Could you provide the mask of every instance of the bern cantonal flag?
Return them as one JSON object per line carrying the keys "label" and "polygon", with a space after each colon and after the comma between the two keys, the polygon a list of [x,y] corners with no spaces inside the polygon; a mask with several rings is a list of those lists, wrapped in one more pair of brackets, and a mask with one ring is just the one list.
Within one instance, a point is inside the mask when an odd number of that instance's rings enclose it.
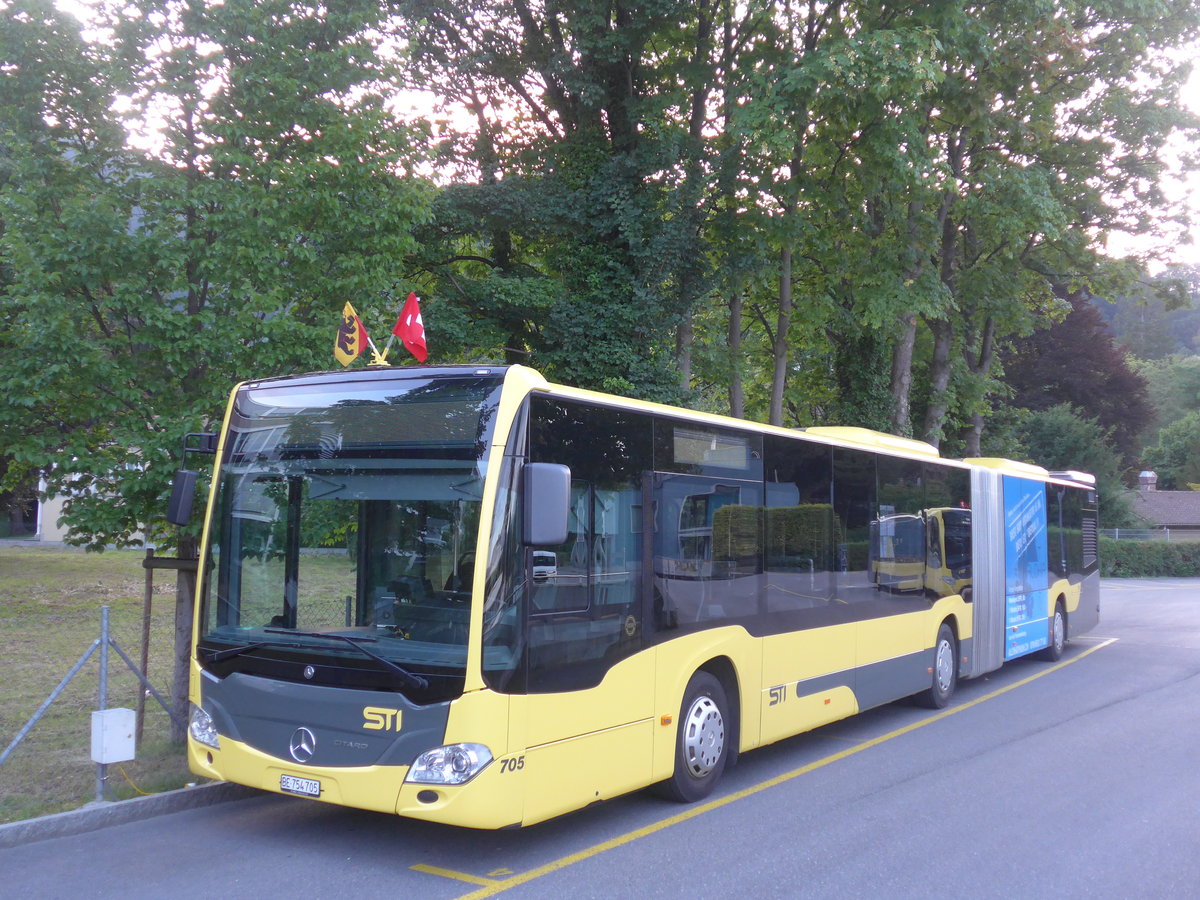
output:
{"label": "bern cantonal flag", "polygon": [[420,362],[425,362],[427,358],[427,350],[425,334],[418,299],[415,293],[410,293],[401,312],[392,330],[393,334],[401,339],[402,345]]}
{"label": "bern cantonal flag", "polygon": [[351,304],[347,302],[344,308],[334,347],[334,355],[343,366],[349,366],[365,349],[368,342],[367,334],[365,329]]}

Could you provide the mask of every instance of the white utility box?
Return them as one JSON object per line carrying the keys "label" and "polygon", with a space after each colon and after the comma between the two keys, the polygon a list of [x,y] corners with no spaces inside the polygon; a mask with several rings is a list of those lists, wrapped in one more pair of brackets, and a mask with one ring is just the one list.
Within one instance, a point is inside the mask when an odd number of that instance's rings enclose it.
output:
{"label": "white utility box", "polygon": [[113,708],[91,712],[91,753],[93,761],[98,764],[118,763],[135,759],[136,711],[125,708]]}

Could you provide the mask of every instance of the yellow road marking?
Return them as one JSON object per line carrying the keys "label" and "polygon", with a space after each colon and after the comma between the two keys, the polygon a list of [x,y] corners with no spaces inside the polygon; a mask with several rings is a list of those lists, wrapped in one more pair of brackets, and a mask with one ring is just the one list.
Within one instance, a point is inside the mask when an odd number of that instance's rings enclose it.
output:
{"label": "yellow road marking", "polygon": [[447,869],[423,864],[415,864],[409,868],[415,871],[461,881],[486,887],[499,887],[504,884],[497,881]]}
{"label": "yellow road marking", "polygon": [[948,708],[919,721],[902,727],[736,792],[691,808],[681,813],[615,837],[499,882],[422,866],[412,868],[482,885],[481,889],[462,896],[458,900],[473,900],[495,896],[509,889],[529,882],[679,824],[779,785],[833,763],[844,759],[983,703],[1079,661],[1094,652],[1115,642],[1117,638],[1110,638],[1050,667],[963,704]]}

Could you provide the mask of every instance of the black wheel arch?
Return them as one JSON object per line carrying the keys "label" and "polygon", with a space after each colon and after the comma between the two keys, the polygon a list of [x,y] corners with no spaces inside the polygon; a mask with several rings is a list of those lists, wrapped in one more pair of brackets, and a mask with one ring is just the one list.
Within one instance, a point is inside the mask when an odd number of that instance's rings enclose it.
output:
{"label": "black wheel arch", "polygon": [[728,732],[730,738],[726,761],[726,769],[736,764],[739,754],[742,718],[739,685],[736,669],[731,659],[725,655],[710,659],[696,670],[709,673],[719,681],[725,693],[730,720]]}
{"label": "black wheel arch", "polygon": [[961,641],[962,641],[958,618],[956,614],[950,613],[939,624],[938,630],[940,630],[941,625],[944,624],[949,626],[953,635],[956,644],[961,647]]}

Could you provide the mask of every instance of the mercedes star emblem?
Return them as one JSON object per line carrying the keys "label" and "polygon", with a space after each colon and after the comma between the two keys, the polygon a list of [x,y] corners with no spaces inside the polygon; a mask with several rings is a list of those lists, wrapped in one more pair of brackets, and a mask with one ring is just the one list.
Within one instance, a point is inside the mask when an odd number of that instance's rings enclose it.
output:
{"label": "mercedes star emblem", "polygon": [[289,752],[293,759],[300,763],[305,763],[309,761],[315,752],[316,738],[312,731],[305,727],[299,727],[292,735],[289,746]]}
{"label": "mercedes star emblem", "polygon": [[307,665],[304,670],[303,674],[306,679],[310,680],[314,677],[315,673],[315,668],[311,665]]}

